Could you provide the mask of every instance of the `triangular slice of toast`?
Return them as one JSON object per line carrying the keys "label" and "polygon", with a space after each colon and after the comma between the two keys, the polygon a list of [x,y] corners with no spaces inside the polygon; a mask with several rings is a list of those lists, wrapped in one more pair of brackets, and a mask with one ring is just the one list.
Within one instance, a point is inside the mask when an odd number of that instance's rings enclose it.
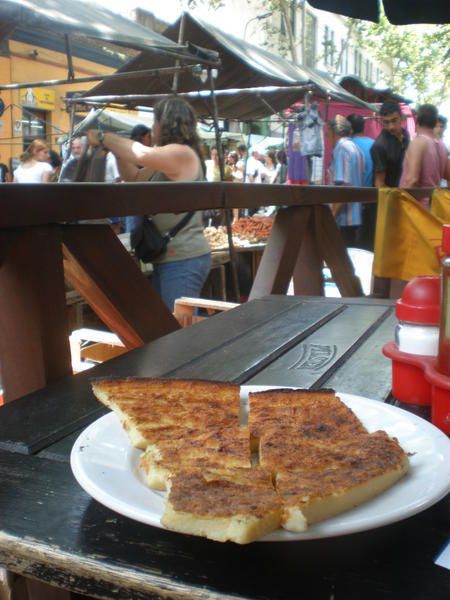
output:
{"label": "triangular slice of toast", "polygon": [[240,405],[240,389],[238,385],[196,380],[137,378],[105,378],[92,381],[92,388],[97,399],[116,413],[135,447],[145,449],[159,434],[153,430],[174,428],[174,438],[180,428],[205,429],[239,425]]}

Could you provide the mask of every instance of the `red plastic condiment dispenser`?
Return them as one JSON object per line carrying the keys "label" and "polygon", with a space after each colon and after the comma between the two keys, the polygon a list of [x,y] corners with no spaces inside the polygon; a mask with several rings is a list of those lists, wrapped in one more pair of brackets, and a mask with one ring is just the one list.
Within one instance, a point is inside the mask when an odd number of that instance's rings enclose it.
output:
{"label": "red plastic condiment dispenser", "polygon": [[450,225],[443,225],[442,247],[443,257],[441,263],[441,292],[442,298],[440,316],[439,345],[437,367],[438,371],[443,374],[450,377]]}
{"label": "red plastic condiment dispenser", "polygon": [[428,377],[433,386],[432,405],[432,422],[450,436],[450,224],[443,225],[442,249],[443,257],[441,261],[441,302],[439,336],[439,347],[436,368],[430,370]]}
{"label": "red plastic condiment dispenser", "polygon": [[402,296],[396,303],[396,316],[398,320],[395,335],[395,341],[385,345],[382,352],[392,360],[392,394],[399,402],[420,407],[431,407],[431,386],[424,376],[424,363],[434,361],[437,353],[440,298],[440,277],[426,277],[414,278],[405,286]]}

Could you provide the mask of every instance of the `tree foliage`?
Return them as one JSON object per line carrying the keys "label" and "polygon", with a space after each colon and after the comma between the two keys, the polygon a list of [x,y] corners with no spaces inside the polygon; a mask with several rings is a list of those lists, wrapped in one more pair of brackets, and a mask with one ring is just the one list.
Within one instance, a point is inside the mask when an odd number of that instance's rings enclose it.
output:
{"label": "tree foliage", "polygon": [[381,62],[386,61],[389,65],[391,74],[386,81],[387,85],[400,94],[409,95],[416,95],[419,103],[428,102],[439,104],[450,96],[450,25],[420,26],[415,25],[405,26],[396,26],[389,23],[384,15],[379,23],[371,24],[359,20],[356,30],[359,40],[362,46],[370,50],[376,59]]}
{"label": "tree foliage", "polygon": [[[333,76],[340,72],[339,65],[345,46],[350,45],[365,49],[381,64],[387,64],[386,73],[391,73],[386,78],[386,84],[399,94],[412,97],[420,103],[429,102],[440,104],[450,97],[450,25],[422,25],[398,26],[390,24],[384,14],[378,24],[346,18],[349,34],[344,46],[333,51],[334,61],[326,67]],[[278,19],[260,21],[260,26],[267,32],[267,46],[282,55],[287,57],[294,62],[299,62],[304,55],[307,42],[303,37],[305,29],[296,30],[296,25],[301,24],[302,19],[298,17],[300,11],[304,10],[305,3],[297,0],[245,0],[254,7],[256,15],[271,11]],[[207,6],[213,10],[225,4],[225,0],[185,0],[189,8],[200,6]]]}

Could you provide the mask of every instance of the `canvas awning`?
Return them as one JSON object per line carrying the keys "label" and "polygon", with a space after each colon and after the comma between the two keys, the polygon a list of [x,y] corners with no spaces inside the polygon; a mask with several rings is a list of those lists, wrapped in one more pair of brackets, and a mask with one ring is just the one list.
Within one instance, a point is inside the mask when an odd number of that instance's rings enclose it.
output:
{"label": "canvas awning", "polygon": [[187,48],[145,27],[95,4],[84,0],[71,1],[65,0],[0,0],[0,40],[10,37],[15,28],[22,26],[32,27],[36,30],[47,31],[57,31],[63,34],[99,39],[125,47],[140,50],[149,50],[183,56],[195,60]]}
{"label": "canvas awning", "polygon": [[[225,32],[207,22],[185,12],[176,22],[165,30],[164,35],[173,40],[178,40],[180,27],[183,26],[184,38],[195,44],[218,52],[222,61],[214,84],[215,89],[220,91],[232,89],[234,93],[217,95],[218,112],[220,117],[247,120],[259,119],[284,109],[304,97],[304,92],[298,91],[299,86],[305,86],[305,91],[311,88],[314,94],[323,98],[328,97],[362,107],[372,109],[368,104],[345,90],[326,75],[304,66],[299,66],[286,59]],[[90,91],[89,96],[96,96],[140,94],[166,94],[171,92],[166,83],[138,76],[125,80],[114,80],[102,82]],[[187,92],[209,89],[209,83],[193,77],[191,73],[180,73],[178,80],[177,92]],[[119,72],[147,70],[151,64],[155,67],[155,59],[146,53],[142,53],[121,68]],[[210,115],[212,111],[210,100],[206,97],[189,99],[199,115]],[[248,92],[240,94],[239,90],[246,90],[271,86],[271,92],[261,101],[257,91],[253,94]],[[159,55],[156,59],[156,66],[162,67],[167,65],[167,59]],[[155,102],[151,99],[145,100],[141,99],[140,104],[150,106]]]}
{"label": "canvas awning", "polygon": [[345,76],[339,82],[341,86],[349,92],[370,103],[382,103],[388,101],[394,101],[407,104],[412,103],[412,100],[406,98],[396,93],[391,88],[380,88],[367,85],[360,79],[354,76]]}
{"label": "canvas awning", "polygon": [[[384,11],[388,19],[392,24],[399,25],[426,23],[437,24],[446,24],[450,22],[450,0],[383,0]],[[380,17],[380,0],[309,0],[309,4],[315,8],[332,12],[354,18],[378,22]]]}
{"label": "canvas awning", "polygon": [[[69,134],[62,136],[57,140],[59,144],[65,143],[69,137],[80,136],[86,133],[88,129],[99,128],[106,132],[110,131],[126,137],[129,137],[134,126],[138,124],[143,124],[150,128],[153,126],[153,113],[151,112],[132,115],[122,112],[110,110],[96,110],[92,109],[88,115],[75,127],[71,136]],[[199,123],[198,127],[198,131],[200,138],[207,142],[215,142],[216,138],[215,133],[211,128],[206,125]],[[238,132],[221,132],[221,138],[241,142],[244,140],[243,135]]]}

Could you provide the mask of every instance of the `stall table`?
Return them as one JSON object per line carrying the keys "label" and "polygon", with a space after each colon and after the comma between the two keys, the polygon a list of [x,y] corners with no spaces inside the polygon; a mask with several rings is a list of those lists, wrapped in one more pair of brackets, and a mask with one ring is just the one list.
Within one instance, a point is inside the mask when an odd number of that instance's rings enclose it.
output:
{"label": "stall table", "polygon": [[390,362],[381,354],[382,345],[392,339],[395,322],[393,302],[368,299],[339,299],[274,295],[260,298],[160,338],[86,372],[72,376],[0,408],[0,466],[3,484],[0,488],[0,563],[12,572],[70,590],[100,598],[255,599],[297,599],[396,600],[400,598],[446,600],[450,597],[450,579],[448,571],[433,561],[449,537],[449,496],[418,515],[383,527],[342,536],[307,541],[255,543],[245,546],[214,542],[141,524],[112,511],[92,499],[76,482],[69,466],[69,454],[76,437],[86,426],[107,412],[93,397],[89,381],[92,376],[165,376],[229,381],[244,384],[298,386],[313,389],[328,387],[390,403]]}

